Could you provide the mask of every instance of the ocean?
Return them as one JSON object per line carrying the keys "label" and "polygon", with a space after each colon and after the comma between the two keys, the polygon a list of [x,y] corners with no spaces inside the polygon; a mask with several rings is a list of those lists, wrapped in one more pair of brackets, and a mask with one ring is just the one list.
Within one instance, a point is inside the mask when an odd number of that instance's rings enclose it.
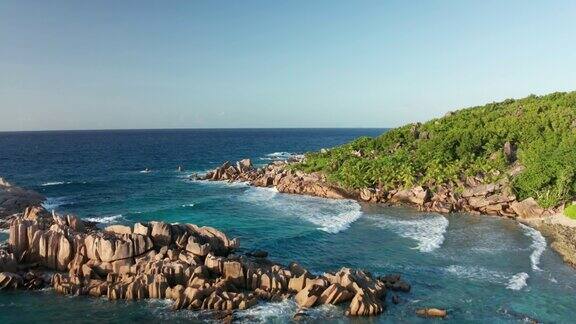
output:
{"label": "ocean", "polygon": [[[343,316],[344,308],[339,306],[324,306],[309,311],[311,321],[387,323],[428,321],[415,316],[415,310],[424,307],[446,308],[449,312],[448,322],[523,322],[531,319],[543,322],[572,322],[576,309],[576,271],[563,264],[539,232],[509,220],[495,217],[460,214],[443,215],[406,209],[363,204],[348,200],[332,200],[283,194],[271,189],[250,187],[243,184],[214,183],[188,180],[191,174],[205,172],[223,163],[249,157],[256,164],[262,165],[277,159],[342,144],[360,136],[377,136],[386,130],[380,129],[223,129],[219,130],[171,130],[79,131],[0,133],[0,175],[15,184],[39,191],[48,197],[46,207],[62,213],[71,213],[103,225],[155,220],[209,225],[224,230],[230,237],[240,237],[242,250],[261,249],[268,251],[271,259],[285,263],[296,260],[313,272],[334,271],[344,266],[364,269],[375,274],[399,273],[412,284],[412,292],[401,294],[399,305],[391,304],[389,292],[386,311],[378,317],[353,319]],[[205,321],[212,318],[208,312],[172,311],[167,301],[146,301],[132,302],[57,295],[50,289],[32,292],[0,292],[0,323],[27,322],[186,322]],[[289,323],[297,308],[292,300],[263,304],[249,310],[235,312],[235,319],[245,322]]]}

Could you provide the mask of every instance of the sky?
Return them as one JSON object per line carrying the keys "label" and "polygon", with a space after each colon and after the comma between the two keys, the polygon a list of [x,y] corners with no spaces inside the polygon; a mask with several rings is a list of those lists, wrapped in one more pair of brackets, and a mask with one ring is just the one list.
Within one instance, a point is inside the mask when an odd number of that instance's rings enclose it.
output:
{"label": "sky", "polygon": [[441,116],[448,111],[495,101],[576,89],[576,1],[431,1],[144,1],[50,1],[2,0],[0,4],[0,131],[76,129],[342,127],[392,127]]}

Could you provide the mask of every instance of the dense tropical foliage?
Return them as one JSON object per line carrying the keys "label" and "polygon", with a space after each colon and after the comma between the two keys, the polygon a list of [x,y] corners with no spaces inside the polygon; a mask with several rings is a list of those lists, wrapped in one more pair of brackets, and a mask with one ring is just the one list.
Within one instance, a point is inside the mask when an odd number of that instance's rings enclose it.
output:
{"label": "dense tropical foliage", "polygon": [[[307,154],[307,160],[296,167],[308,172],[320,171],[326,174],[330,180],[349,188],[376,187],[388,189],[418,185],[458,184],[468,176],[483,175],[488,182],[508,178],[515,193],[521,199],[534,196],[543,207],[553,206],[568,200],[576,194],[576,92],[537,96],[533,95],[519,100],[508,99],[502,102],[460,110],[422,124],[411,124],[391,130],[375,138],[364,137],[347,144],[328,150]],[[513,164],[504,153],[504,146],[507,141],[517,148],[517,161]],[[510,168],[521,168],[521,173],[510,176]]]}

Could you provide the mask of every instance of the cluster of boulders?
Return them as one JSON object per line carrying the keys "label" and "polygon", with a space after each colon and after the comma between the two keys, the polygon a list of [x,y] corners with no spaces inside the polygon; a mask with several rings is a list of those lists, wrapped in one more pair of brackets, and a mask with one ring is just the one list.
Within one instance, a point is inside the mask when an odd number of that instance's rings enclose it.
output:
{"label": "cluster of boulders", "polygon": [[496,215],[505,217],[525,219],[550,215],[557,211],[542,209],[532,197],[519,202],[506,183],[483,183],[476,180],[469,180],[457,187],[442,185],[431,188],[420,186],[408,189],[384,191],[368,188],[360,190],[359,199],[363,201],[396,204],[406,204],[415,206],[423,211],[430,211],[442,213],[446,213],[462,211],[477,214]]}
{"label": "cluster of boulders", "polygon": [[384,190],[377,188],[365,188],[358,190],[346,190],[328,182],[322,174],[318,173],[308,174],[290,167],[292,163],[300,162],[276,161],[258,169],[253,167],[249,159],[239,161],[234,166],[228,162],[199,178],[203,180],[218,181],[238,181],[247,182],[251,185],[261,187],[275,187],[279,192],[339,199],[345,198],[356,199],[364,202],[412,205],[424,211],[447,213],[459,211],[524,219],[552,215],[555,211],[542,209],[532,197],[519,202],[507,182],[503,180],[497,183],[487,183],[482,176],[470,177],[455,185],[441,185],[430,187],[419,186],[408,189],[400,189]]}
{"label": "cluster of boulders", "polygon": [[259,187],[276,187],[279,192],[314,196],[337,199],[350,198],[354,198],[355,194],[337,186],[328,183],[323,175],[319,173],[308,174],[297,170],[292,170],[288,167],[290,164],[299,162],[299,160],[283,161],[275,161],[262,168],[254,168],[249,159],[244,159],[233,165],[228,162],[202,176],[197,178],[201,180],[238,182],[247,182],[251,185]]}
{"label": "cluster of boulders", "polygon": [[11,221],[8,247],[0,249],[0,289],[37,288],[50,284],[58,293],[99,297],[104,296],[111,300],[121,299],[136,300],[149,298],[173,300],[173,309],[183,309],[229,311],[248,308],[261,301],[279,301],[293,297],[301,309],[327,304],[349,303],[345,313],[350,316],[367,316],[379,314],[384,310],[384,299],[387,288],[396,291],[409,291],[411,287],[397,276],[375,277],[366,272],[344,268],[334,273],[314,274],[295,263],[285,266],[269,261],[265,251],[253,251],[244,255],[238,254],[239,239],[230,239],[223,233],[211,227],[200,227],[193,224],[170,224],[162,222],[137,223],[132,226],[113,225],[101,230],[86,226],[78,217],[50,214],[41,207],[33,207]]}

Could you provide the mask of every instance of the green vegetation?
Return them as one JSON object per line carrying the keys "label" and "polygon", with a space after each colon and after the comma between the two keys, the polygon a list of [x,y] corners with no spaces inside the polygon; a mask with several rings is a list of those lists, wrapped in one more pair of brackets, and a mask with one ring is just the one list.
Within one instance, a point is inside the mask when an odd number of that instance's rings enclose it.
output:
{"label": "green vegetation", "polygon": [[576,205],[572,204],[568,206],[564,209],[564,214],[568,217],[572,219],[576,219]]}
{"label": "green vegetation", "polygon": [[[484,175],[486,183],[507,178],[519,199],[533,197],[544,207],[554,206],[576,195],[576,92],[565,93],[555,93],[544,96],[532,96],[517,100],[509,99],[502,102],[460,110],[422,124],[411,124],[391,130],[375,138],[364,137],[324,152],[309,153],[305,162],[295,167],[308,172],[319,171],[325,173],[330,180],[348,188],[377,187],[388,189],[418,185],[458,184],[468,176]],[[508,172],[515,164],[508,163],[503,148],[507,141],[517,146],[517,162],[524,167],[523,171],[512,177]]]}

